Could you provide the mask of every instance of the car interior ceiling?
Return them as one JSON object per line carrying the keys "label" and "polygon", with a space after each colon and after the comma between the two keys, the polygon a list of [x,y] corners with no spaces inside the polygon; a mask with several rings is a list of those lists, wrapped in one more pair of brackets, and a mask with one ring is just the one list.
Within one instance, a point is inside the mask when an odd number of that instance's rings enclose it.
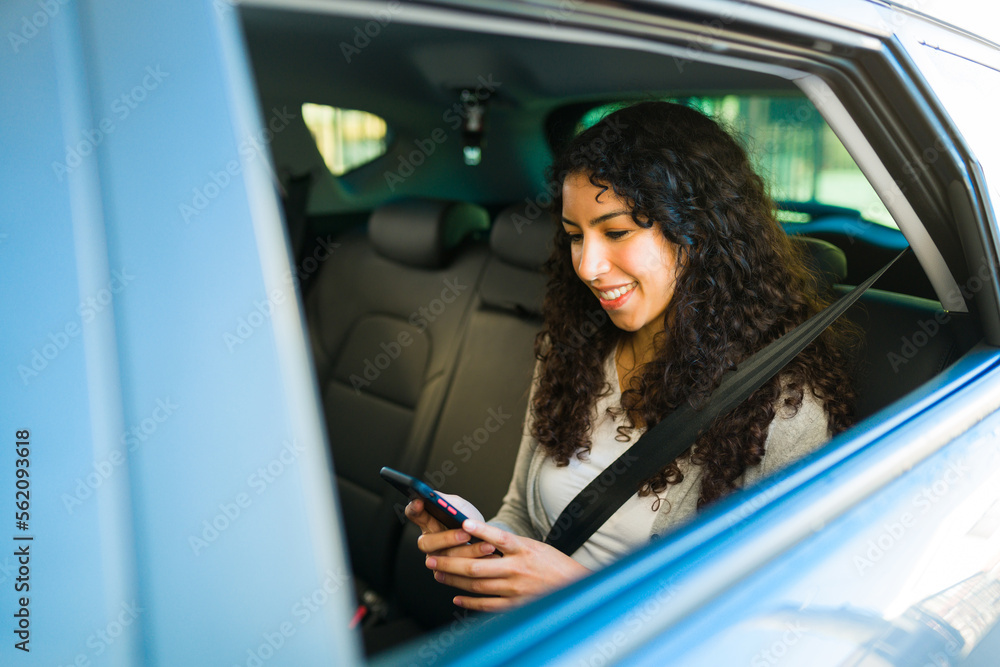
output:
{"label": "car interior ceiling", "polygon": [[[401,519],[402,496],[378,478],[384,464],[426,478],[439,489],[465,496],[488,517],[497,510],[512,473],[534,360],[532,350],[546,281],[540,271],[553,228],[531,207],[544,182],[553,124],[574,124],[582,109],[609,100],[728,91],[800,94],[789,81],[764,74],[692,62],[679,67],[672,58],[651,53],[392,23],[348,64],[339,44],[352,41],[359,19],[245,7],[244,26],[265,119],[272,107],[298,110],[305,101],[369,111],[386,119],[397,146],[409,146],[442,125],[442,111],[456,103],[459,90],[490,74],[499,85],[490,100],[485,158],[479,167],[466,168],[456,147],[447,143],[392,192],[383,175],[401,159],[395,150],[338,178],[329,174],[301,118],[274,138],[271,149],[279,175],[313,174],[307,241],[333,235],[340,246],[304,287],[305,310],[359,599],[371,610],[389,609],[365,631],[366,645],[373,652],[455,618],[450,592],[432,580],[415,545],[417,529]],[[975,315],[943,312],[912,253],[847,313],[866,335],[854,373],[859,392],[858,417],[868,417],[929,379],[970,349],[982,337]],[[899,233],[839,212],[818,209],[809,223],[785,228],[819,241],[806,243],[820,268],[844,260],[831,281],[841,290],[864,279],[907,243]],[[917,354],[907,354],[916,333],[932,326]],[[484,440],[468,440],[488,423],[498,426]]]}

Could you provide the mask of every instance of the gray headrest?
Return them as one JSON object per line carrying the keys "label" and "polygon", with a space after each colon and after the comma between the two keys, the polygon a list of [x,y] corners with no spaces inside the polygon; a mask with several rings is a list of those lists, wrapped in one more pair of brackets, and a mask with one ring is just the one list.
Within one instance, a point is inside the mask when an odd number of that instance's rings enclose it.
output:
{"label": "gray headrest", "polygon": [[555,230],[549,213],[533,203],[519,203],[503,210],[497,217],[494,223],[490,239],[491,249],[496,256],[506,262],[522,268],[537,270],[541,268],[549,256]]}
{"label": "gray headrest", "polygon": [[369,222],[369,239],[377,252],[387,258],[411,266],[433,269],[442,267],[449,261],[451,252],[466,236],[475,231],[489,229],[489,215],[484,209],[471,203],[412,199],[393,202],[379,207],[373,212]]}
{"label": "gray headrest", "polygon": [[847,262],[845,253],[837,246],[824,240],[800,235],[792,235],[792,239],[802,244],[805,250],[806,260],[810,267],[820,275],[828,282],[832,284],[845,282],[847,274]]}

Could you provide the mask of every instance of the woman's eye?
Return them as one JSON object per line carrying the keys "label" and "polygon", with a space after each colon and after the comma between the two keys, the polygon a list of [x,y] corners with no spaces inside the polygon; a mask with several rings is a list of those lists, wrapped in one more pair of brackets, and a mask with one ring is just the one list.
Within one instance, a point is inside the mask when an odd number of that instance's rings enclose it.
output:
{"label": "woman's eye", "polygon": [[582,242],[583,234],[567,234],[568,237],[571,244],[576,244]]}
{"label": "woman's eye", "polygon": [[606,236],[611,239],[614,240],[620,239],[626,236],[630,232],[627,230],[617,230],[611,231],[606,232]]}

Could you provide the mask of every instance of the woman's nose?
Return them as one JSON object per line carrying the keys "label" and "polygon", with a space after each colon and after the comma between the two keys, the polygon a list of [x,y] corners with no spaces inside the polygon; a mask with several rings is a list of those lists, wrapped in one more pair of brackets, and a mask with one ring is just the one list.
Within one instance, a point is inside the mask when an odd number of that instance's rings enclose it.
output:
{"label": "woman's nose", "polygon": [[606,250],[599,240],[595,239],[584,239],[581,248],[577,268],[577,272],[579,277],[586,282],[590,282],[604,274],[611,267],[606,255]]}

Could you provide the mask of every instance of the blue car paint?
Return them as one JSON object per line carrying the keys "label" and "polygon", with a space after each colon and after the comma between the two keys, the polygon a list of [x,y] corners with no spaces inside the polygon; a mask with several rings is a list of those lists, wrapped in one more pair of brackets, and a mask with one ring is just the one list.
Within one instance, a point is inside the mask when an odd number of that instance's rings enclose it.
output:
{"label": "blue car paint", "polygon": [[[315,391],[267,149],[267,132],[280,132],[286,109],[257,109],[234,9],[226,1],[122,2],[9,2],[0,7],[3,33],[0,142],[13,157],[0,166],[0,198],[9,210],[0,229],[0,304],[4,325],[0,387],[0,494],[9,529],[0,534],[0,614],[19,610],[15,537],[30,537],[30,655],[16,648],[13,632],[0,645],[4,664],[354,664],[361,661],[357,640],[344,626],[352,608]],[[975,490],[996,471],[994,416],[911,462],[914,469],[842,506],[815,535],[803,534],[796,511],[896,453],[984,391],[996,392],[997,352],[982,347],[886,412],[872,416],[848,436],[764,484],[720,503],[702,521],[644,549],[586,581],[477,629],[464,621],[381,662],[408,664],[411,656],[444,664],[597,664],[602,659],[644,664],[765,661],[776,641],[790,651],[807,643],[785,641],[787,614],[835,604],[810,596],[809,580],[830,568],[850,567],[873,530],[876,537],[963,455],[977,463],[962,494],[948,494],[932,511],[943,512]],[[29,430],[31,496],[30,529],[16,529],[13,502],[16,432]],[[755,558],[762,564],[722,586],[729,563]],[[783,534],[789,543],[776,554],[770,537]]]}
{"label": "blue car paint", "polygon": [[[0,252],[5,272],[0,294],[4,325],[0,467],[7,524],[3,553],[12,553],[15,431],[30,431],[31,511],[30,653],[15,648],[8,629],[0,646],[3,664],[206,665],[353,663],[361,660],[358,642],[344,621],[352,609],[349,573],[343,559],[325,441],[266,141],[268,118],[259,114],[235,12],[229,4],[192,0],[172,3],[60,2],[27,43],[0,50],[6,88],[25,97],[3,97],[2,144],[16,158],[5,160],[0,186],[7,209]],[[17,2],[0,7],[0,26],[14,30],[42,10],[39,3]],[[15,601],[8,567],[0,598],[5,619]],[[185,204],[198,211],[185,219]]]}

